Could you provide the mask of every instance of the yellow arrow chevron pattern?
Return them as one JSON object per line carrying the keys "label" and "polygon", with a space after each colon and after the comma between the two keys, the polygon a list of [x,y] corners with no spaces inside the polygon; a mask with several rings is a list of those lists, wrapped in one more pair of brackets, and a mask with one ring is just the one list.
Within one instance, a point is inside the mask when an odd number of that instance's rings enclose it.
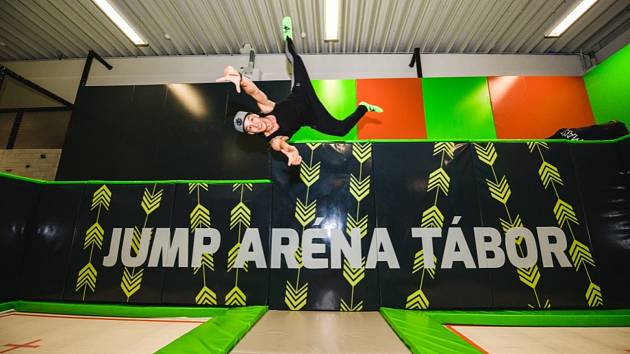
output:
{"label": "yellow arrow chevron pattern", "polygon": [[510,229],[518,227],[523,227],[523,224],[521,218],[519,214],[517,214],[514,218],[512,222],[499,218],[502,229],[504,233],[507,233]]}
{"label": "yellow arrow chevron pattern", "polygon": [[448,195],[449,188],[450,182],[450,178],[444,169],[441,167],[430,173],[428,182],[428,186],[427,191],[430,191],[434,189],[441,191],[444,195]]}
{"label": "yellow arrow chevron pattern", "polygon": [[451,142],[438,142],[434,144],[433,155],[433,156],[437,155],[441,153],[445,153],[447,155],[452,159],[454,156],[455,147],[455,143]]}
{"label": "yellow arrow chevron pattern", "polygon": [[198,274],[196,273],[200,270],[199,269],[207,268],[213,271],[215,270],[214,265],[213,255],[210,253],[204,253],[203,255],[202,253],[201,263],[200,267],[195,268],[193,272],[195,272],[192,274]]}
{"label": "yellow arrow chevron pattern", "polygon": [[432,227],[437,228],[442,228],[444,221],[444,217],[436,205],[434,205],[425,210],[422,215],[421,222],[421,227],[426,228]]}
{"label": "yellow arrow chevron pattern", "polygon": [[208,209],[202,205],[198,203],[194,209],[193,209],[189,215],[191,228],[193,231],[198,228],[210,227],[211,221],[210,217],[210,213]]}
{"label": "yellow arrow chevron pattern", "polygon": [[497,183],[487,179],[486,180],[489,190],[491,197],[496,200],[503,204],[506,204],[508,200],[511,195],[511,190],[505,176],[502,176],[501,181]]}
{"label": "yellow arrow chevron pattern", "polygon": [[520,281],[529,287],[533,289],[536,287],[541,276],[537,264],[529,268],[518,268],[517,271]]}
{"label": "yellow arrow chevron pattern", "polygon": [[361,180],[357,179],[353,174],[351,174],[350,183],[350,192],[357,201],[359,202],[363,199],[369,194],[370,190],[370,177],[369,175]]}
{"label": "yellow arrow chevron pattern", "polygon": [[210,289],[206,286],[204,286],[198,293],[195,298],[195,303],[199,305],[217,305],[217,298],[215,293]]}
{"label": "yellow arrow chevron pattern", "polygon": [[149,215],[153,212],[159,208],[161,201],[163,193],[162,189],[158,191],[153,193],[145,188],[142,200],[141,205],[146,214]]}
{"label": "yellow arrow chevron pattern", "polygon": [[84,288],[88,288],[93,292],[95,291],[97,275],[97,271],[89,261],[78,273],[77,281],[75,291],[79,291],[79,289]]}
{"label": "yellow arrow chevron pattern", "polygon": [[537,147],[541,148],[548,149],[548,144],[544,142],[527,142],[528,150],[529,148],[530,153],[534,151]]}
{"label": "yellow arrow chevron pattern", "polygon": [[538,172],[545,189],[551,184],[556,184],[563,185],[562,178],[557,167],[545,161],[544,160],[539,169]]}
{"label": "yellow arrow chevron pattern", "polygon": [[134,256],[138,254],[140,249],[141,242],[142,236],[140,229],[136,226],[134,226],[132,237],[132,242],[131,246],[132,250],[132,253]]}
{"label": "yellow arrow chevron pattern", "polygon": [[579,224],[577,217],[574,210],[572,206],[559,198],[558,199],[554,208],[554,214],[558,223],[562,228],[566,223],[571,222],[575,224]]}
{"label": "yellow arrow chevron pattern", "polygon": [[321,144],[322,143],[307,143],[307,145],[309,148],[309,149],[313,151],[318,148]]}
{"label": "yellow arrow chevron pattern", "polygon": [[226,296],[225,299],[225,304],[229,306],[245,306],[246,304],[247,298],[246,296],[241,290],[238,286],[234,286]]}
{"label": "yellow arrow chevron pattern", "polygon": [[294,256],[296,261],[298,265],[298,269],[300,269],[303,267],[302,256],[302,246],[298,247],[294,253]]}
{"label": "yellow arrow chevron pattern", "polygon": [[105,210],[108,210],[111,202],[112,194],[108,187],[106,185],[102,185],[97,191],[95,191],[92,198],[92,202],[90,210],[93,210],[101,205]]}
{"label": "yellow arrow chevron pattern", "polygon": [[102,247],[104,235],[104,231],[97,220],[87,231],[84,240],[83,249],[86,249],[92,246],[96,246],[100,250]]}
{"label": "yellow arrow chevron pattern", "polygon": [[601,289],[599,286],[592,282],[590,282],[590,284],[586,292],[586,298],[588,303],[590,307],[598,307],[603,306],[603,298]]}
{"label": "yellow arrow chevron pattern", "polygon": [[[412,270],[412,274],[414,274],[422,270],[426,270],[430,277],[433,279],[435,278],[436,270],[436,268],[425,268],[424,252],[421,248],[415,255],[414,258],[414,262]],[[437,258],[434,254],[434,264],[437,265]]]}
{"label": "yellow arrow chevron pattern", "polygon": [[488,143],[485,147],[479,144],[474,143],[474,146],[479,160],[488,165],[492,167],[496,160],[497,156],[496,150],[493,143]]}
{"label": "yellow arrow chevron pattern", "polygon": [[309,203],[305,204],[299,199],[297,199],[296,204],[296,209],[294,215],[299,222],[304,227],[312,222],[315,218],[316,208],[317,202],[318,201],[314,200]]}
{"label": "yellow arrow chevron pattern", "polygon": [[206,192],[208,189],[208,184],[206,183],[189,183],[188,186],[189,194],[193,194],[192,193],[201,189],[205,190]]}
{"label": "yellow arrow chevron pattern", "polygon": [[308,187],[312,186],[318,180],[320,176],[320,172],[321,162],[317,162],[317,163],[311,166],[302,161],[300,169],[300,178],[304,184]]}
{"label": "yellow arrow chevron pattern", "polygon": [[352,153],[355,158],[359,163],[363,163],[369,159],[371,158],[372,152],[372,144],[370,143],[353,143],[352,146],[353,146]]}
{"label": "yellow arrow chevron pattern", "polygon": [[[506,233],[511,229],[517,227],[523,227],[523,222],[522,224],[521,218],[519,214],[517,214],[514,218],[512,222],[499,218],[502,229],[504,233]],[[515,239],[515,243],[520,246],[524,238],[523,236],[519,236]]]}
{"label": "yellow arrow chevron pattern", "polygon": [[356,219],[348,213],[347,215],[346,230],[347,235],[350,236],[352,232],[352,230],[356,228],[360,229],[360,237],[363,238],[367,235],[368,227],[368,216],[367,214],[360,218]]}
{"label": "yellow arrow chevron pattern", "polygon": [[135,293],[140,290],[143,274],[143,269],[139,269],[138,273],[132,274],[129,269],[125,267],[120,285],[121,288],[128,299]]}
{"label": "yellow arrow chevron pattern", "polygon": [[343,312],[355,312],[362,311],[363,307],[363,301],[360,301],[353,306],[348,305],[343,299],[340,299],[340,311]]}
{"label": "yellow arrow chevron pattern", "polygon": [[[228,270],[228,272],[232,270],[235,264],[236,258],[238,257],[238,253],[240,249],[241,243],[236,243],[230,250],[228,253],[227,272]],[[248,262],[245,262],[243,268],[247,273],[248,270]]]}
{"label": "yellow arrow chevron pattern", "polygon": [[429,302],[421,288],[419,289],[407,297],[406,302],[405,308],[408,309],[427,309],[429,305]]}
{"label": "yellow arrow chevron pattern", "polygon": [[285,291],[285,298],[284,302],[290,310],[295,311],[302,309],[307,303],[308,289],[308,283],[303,284],[301,287],[293,287],[289,281],[287,281]]}
{"label": "yellow arrow chevron pattern", "polygon": [[230,216],[230,230],[240,225],[244,228],[248,228],[250,226],[251,216],[251,211],[243,202],[239,202],[231,211]]}
{"label": "yellow arrow chevron pattern", "polygon": [[348,260],[344,259],[343,271],[343,275],[347,282],[353,287],[355,286],[365,278],[365,269],[366,257],[363,257],[360,268],[353,268]]}
{"label": "yellow arrow chevron pattern", "polygon": [[232,191],[235,191],[240,188],[243,187],[251,191],[252,189],[253,191],[253,184],[249,183],[236,183],[232,185]]}
{"label": "yellow arrow chevron pattern", "polygon": [[577,271],[581,268],[579,267],[589,265],[595,268],[595,262],[589,248],[584,244],[574,239],[571,245],[569,252],[571,256],[572,261],[576,271]]}

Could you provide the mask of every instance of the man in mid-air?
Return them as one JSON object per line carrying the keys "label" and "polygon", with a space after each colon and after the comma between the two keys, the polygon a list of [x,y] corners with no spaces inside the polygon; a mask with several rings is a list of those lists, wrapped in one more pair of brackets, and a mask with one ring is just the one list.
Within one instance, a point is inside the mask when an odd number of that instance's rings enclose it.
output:
{"label": "man in mid-air", "polygon": [[323,133],[339,136],[347,134],[368,111],[379,113],[383,111],[380,107],[361,102],[354,112],[343,120],[337,120],[329,113],[317,97],[301,57],[296,53],[292,40],[292,27],[290,17],[285,17],[282,22],[283,36],[286,41],[286,54],[293,67],[292,88],[288,97],[283,101],[276,103],[272,101],[249,79],[241,75],[237,70],[230,66],[224,69],[224,77],[217,79],[217,82],[233,82],[236,86],[236,90],[240,93],[241,89],[255,100],[261,113],[238,111],[233,119],[235,130],[252,135],[261,133],[266,139],[273,150],[281,152],[288,157],[288,166],[300,164],[302,159],[297,149],[286,141],[303,126],[309,126]]}

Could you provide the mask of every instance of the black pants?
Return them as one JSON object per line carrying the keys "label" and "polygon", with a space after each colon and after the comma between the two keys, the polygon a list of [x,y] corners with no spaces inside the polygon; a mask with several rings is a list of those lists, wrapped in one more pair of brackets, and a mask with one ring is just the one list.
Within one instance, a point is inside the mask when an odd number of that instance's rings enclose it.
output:
{"label": "black pants", "polygon": [[286,40],[286,54],[293,67],[292,94],[304,95],[303,100],[307,106],[304,113],[312,128],[326,134],[339,136],[343,136],[347,134],[367,112],[367,108],[363,106],[358,106],[353,113],[343,120],[337,120],[329,113],[318,98],[312,85],[306,69],[300,56],[296,52],[292,40],[288,37]]}

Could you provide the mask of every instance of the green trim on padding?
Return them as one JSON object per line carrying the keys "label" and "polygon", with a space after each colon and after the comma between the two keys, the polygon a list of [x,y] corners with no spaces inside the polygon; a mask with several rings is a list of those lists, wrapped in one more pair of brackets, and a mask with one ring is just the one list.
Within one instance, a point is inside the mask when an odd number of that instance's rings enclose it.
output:
{"label": "green trim on padding", "polygon": [[15,308],[16,301],[10,301],[12,302],[8,302],[0,303],[0,312],[11,310]]}
{"label": "green trim on padding", "polygon": [[[582,144],[590,144],[615,143],[630,138],[630,134],[618,138],[607,140],[579,140],[553,139],[462,139],[458,140],[448,139],[379,139],[357,140],[332,140],[325,142],[328,143],[396,143],[416,143],[421,142],[425,143],[446,142],[471,143],[486,143],[490,142],[495,143],[517,143],[536,142],[559,143]],[[297,140],[292,143],[321,143],[321,141],[307,140]]]}
{"label": "green trim on padding", "polygon": [[230,309],[226,308],[206,307],[153,306],[106,304],[67,303],[57,302],[43,302],[21,301],[15,301],[13,307],[16,311],[23,312],[32,312],[56,314],[75,315],[101,316],[118,317],[137,317],[141,318],[164,317],[207,317],[222,316]]}
{"label": "green trim on padding", "polygon": [[630,310],[558,310],[536,311],[532,310],[522,311],[421,311],[380,308],[381,314],[392,328],[413,353],[479,353],[476,349],[460,337],[446,328],[444,324],[459,325],[482,325],[502,326],[579,327],[586,326],[595,327],[630,326]]}
{"label": "green trim on padding", "polygon": [[51,181],[32,178],[20,176],[4,172],[0,172],[0,177],[34,183],[43,184],[60,184],[64,185],[79,184],[106,184],[110,185],[119,184],[123,184],[127,185],[132,184],[180,184],[195,183],[218,184],[234,184],[238,183],[261,184],[270,184],[272,180],[266,179],[244,180],[159,180],[137,181],[123,181],[115,180],[111,181],[103,180],[69,181]]}
{"label": "green trim on padding", "polygon": [[189,354],[198,353],[228,353],[262,316],[267,311],[267,307],[263,306],[249,306],[251,307],[231,308],[226,311],[224,315],[212,318],[169,344],[155,353],[163,354],[176,354],[185,353]]}

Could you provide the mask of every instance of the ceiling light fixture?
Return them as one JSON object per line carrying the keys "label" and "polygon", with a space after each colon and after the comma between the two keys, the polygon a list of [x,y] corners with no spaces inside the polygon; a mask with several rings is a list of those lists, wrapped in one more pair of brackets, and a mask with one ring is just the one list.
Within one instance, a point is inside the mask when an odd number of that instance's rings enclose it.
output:
{"label": "ceiling light fixture", "polygon": [[340,4],[339,0],[325,0],[325,40],[328,41],[334,41],[339,40],[339,10]]}
{"label": "ceiling light fixture", "polygon": [[555,25],[553,29],[546,34],[545,37],[559,37],[563,33],[575,22],[589,9],[598,1],[596,0],[581,0],[576,2],[575,6],[574,6],[567,11],[560,22]]}
{"label": "ceiling light fixture", "polygon": [[107,0],[92,0],[110,19],[136,46],[145,46],[149,44],[141,38],[137,33],[123,18],[111,5]]}

